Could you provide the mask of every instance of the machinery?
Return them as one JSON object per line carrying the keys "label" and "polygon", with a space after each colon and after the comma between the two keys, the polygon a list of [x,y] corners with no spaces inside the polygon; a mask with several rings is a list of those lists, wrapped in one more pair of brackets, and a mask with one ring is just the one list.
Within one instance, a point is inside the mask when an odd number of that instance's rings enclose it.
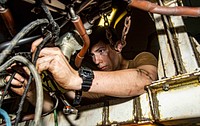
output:
{"label": "machinery", "polygon": [[[198,34],[194,34],[195,30],[199,28],[198,24],[191,30],[188,24],[188,20],[198,19],[200,15],[200,3],[193,1],[195,4],[190,3],[185,0],[157,0],[153,1],[143,0],[44,0],[0,0],[0,12],[1,16],[0,21],[0,87],[0,113],[2,117],[1,125],[54,125],[75,125],[79,126],[110,125],[190,125],[200,125],[200,84],[199,80],[200,72],[199,65],[200,47]],[[111,26],[115,28],[120,36],[124,47],[123,54],[127,59],[131,59],[138,53],[145,50],[153,53],[158,59],[158,80],[145,87],[146,93],[136,97],[130,98],[109,98],[97,103],[89,103],[82,106],[74,106],[69,103],[67,99],[62,94],[66,92],[58,87],[52,77],[46,72],[41,75],[38,74],[34,65],[37,59],[38,54],[43,47],[48,46],[58,46],[62,51],[72,66],[77,69],[81,66],[89,66],[95,69],[95,67],[88,59],[86,55],[90,42],[88,35],[92,33],[92,27],[96,25]],[[25,97],[30,85],[30,83],[25,87],[26,89],[23,96],[18,96],[9,89],[10,82],[5,84],[4,78],[8,73],[5,71],[14,63],[27,66],[31,72],[29,80],[35,79],[36,85],[37,102],[35,108],[26,101]],[[44,90],[49,92],[56,104],[54,108],[51,112],[42,114],[43,92]],[[41,37],[45,38],[39,46],[37,52],[34,56],[31,60],[32,55],[30,51],[31,42]],[[56,111],[61,105],[62,111]],[[197,5],[194,8],[188,5]]]}

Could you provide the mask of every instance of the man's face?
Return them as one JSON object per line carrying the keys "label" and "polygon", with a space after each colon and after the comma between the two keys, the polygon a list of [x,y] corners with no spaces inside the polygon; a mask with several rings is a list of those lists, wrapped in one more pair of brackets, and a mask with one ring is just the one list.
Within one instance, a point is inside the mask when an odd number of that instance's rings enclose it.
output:
{"label": "man's face", "polygon": [[112,50],[109,45],[104,43],[100,41],[101,42],[99,42],[92,47],[91,52],[92,59],[94,63],[95,63],[100,70],[105,71],[109,71],[116,70],[117,66],[117,63],[118,59],[117,61],[116,51]]}

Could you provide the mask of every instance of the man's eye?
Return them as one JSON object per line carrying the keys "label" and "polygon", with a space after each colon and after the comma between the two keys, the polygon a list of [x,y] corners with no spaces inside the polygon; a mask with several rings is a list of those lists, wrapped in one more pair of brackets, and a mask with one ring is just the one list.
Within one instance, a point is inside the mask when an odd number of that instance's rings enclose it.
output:
{"label": "man's eye", "polygon": [[99,53],[103,52],[103,50],[99,50]]}
{"label": "man's eye", "polygon": [[106,50],[104,49],[100,49],[98,52],[101,54]]}

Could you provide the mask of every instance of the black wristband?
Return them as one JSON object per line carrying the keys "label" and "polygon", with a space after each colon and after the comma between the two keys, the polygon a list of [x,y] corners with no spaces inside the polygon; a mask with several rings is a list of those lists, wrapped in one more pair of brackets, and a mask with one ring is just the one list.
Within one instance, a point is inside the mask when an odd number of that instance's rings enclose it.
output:
{"label": "black wristband", "polygon": [[73,103],[74,106],[78,106],[80,104],[82,95],[82,91],[80,90],[76,90],[75,93],[75,97]]}
{"label": "black wristband", "polygon": [[75,93],[75,98],[73,103],[75,106],[79,105],[81,101],[82,91],[88,91],[90,88],[92,84],[93,78],[94,80],[94,75],[92,70],[88,68],[82,67],[78,70],[78,72],[80,77],[81,77],[83,81],[82,85],[81,90],[76,90]]}
{"label": "black wristband", "polygon": [[83,80],[83,82],[81,88],[82,91],[88,91],[90,88],[92,84],[92,82],[94,78],[94,74],[92,70],[88,68],[84,67],[81,67],[78,71],[79,75]]}
{"label": "black wristband", "polygon": [[86,91],[87,92],[90,88],[92,84],[92,82],[94,78],[94,74],[92,70],[88,68],[84,67],[81,67],[78,71],[79,75],[82,79],[83,81],[81,90],[84,91]]}

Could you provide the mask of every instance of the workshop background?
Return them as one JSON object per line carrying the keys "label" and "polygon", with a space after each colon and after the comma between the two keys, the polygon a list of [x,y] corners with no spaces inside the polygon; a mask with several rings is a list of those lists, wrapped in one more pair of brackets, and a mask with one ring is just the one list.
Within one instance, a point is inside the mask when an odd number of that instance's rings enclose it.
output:
{"label": "workshop background", "polygon": [[[153,21],[149,13],[138,9],[133,8],[132,11],[132,15],[131,19],[132,21],[130,29],[128,34],[127,35],[127,44],[124,48],[123,50],[123,54],[127,59],[131,59],[132,58],[140,52],[143,51],[149,51],[153,53],[157,58],[158,56],[159,47],[158,43],[155,26]],[[29,23],[37,18],[32,12],[33,10],[34,5],[29,3],[24,0],[8,0],[7,5],[11,12],[13,16],[16,26],[16,31],[19,31],[25,26]],[[187,17],[183,17],[184,21],[186,25],[186,28],[189,34],[197,39],[197,41],[200,41],[200,18]],[[12,39],[12,36],[9,34],[1,17],[0,18],[0,43],[7,41]],[[198,0],[183,0],[184,5],[187,6],[193,6],[197,7],[200,6],[200,1]],[[117,24],[116,28],[119,35],[121,35],[122,30],[124,26],[124,19],[123,19]],[[122,9],[124,7],[123,3],[122,5]]]}

